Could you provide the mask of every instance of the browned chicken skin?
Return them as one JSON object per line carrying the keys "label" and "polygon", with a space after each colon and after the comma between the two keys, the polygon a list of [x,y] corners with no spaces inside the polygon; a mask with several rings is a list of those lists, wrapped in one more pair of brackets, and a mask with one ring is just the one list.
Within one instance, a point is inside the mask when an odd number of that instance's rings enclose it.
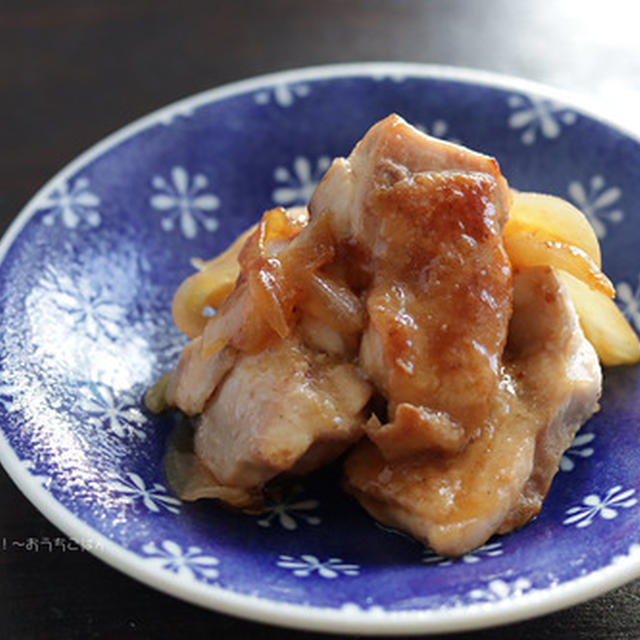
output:
{"label": "browned chicken skin", "polygon": [[511,309],[511,270],[500,238],[510,198],[507,186],[492,159],[448,143],[427,138],[393,115],[372,128],[347,159],[336,160],[310,200],[310,217],[329,216],[337,233],[368,256],[371,279],[366,292],[368,323],[363,335],[358,362],[388,401],[389,424],[380,427],[370,422],[369,437],[391,458],[424,449],[438,449],[452,453],[461,449],[486,418],[497,383]]}
{"label": "browned chicken skin", "polygon": [[418,455],[412,459],[389,462],[372,443],[363,440],[350,455],[345,466],[346,487],[377,520],[407,531],[442,554],[460,555],[482,544],[495,532],[505,532],[525,523],[539,511],[563,452],[569,445],[578,428],[596,409],[600,391],[600,369],[595,351],[585,339],[568,296],[549,268],[532,268],[516,277],[513,328],[497,392],[492,399],[491,410],[478,437],[456,456],[447,456],[436,453]]}

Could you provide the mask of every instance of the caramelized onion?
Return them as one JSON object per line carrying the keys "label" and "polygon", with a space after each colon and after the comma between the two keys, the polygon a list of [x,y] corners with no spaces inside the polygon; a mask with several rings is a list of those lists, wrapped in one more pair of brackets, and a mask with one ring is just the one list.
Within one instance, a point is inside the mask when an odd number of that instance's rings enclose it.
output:
{"label": "caramelized onion", "polygon": [[205,308],[218,309],[234,288],[240,269],[237,259],[239,254],[247,239],[255,232],[258,225],[254,225],[245,231],[222,253],[213,259],[202,264],[199,272],[185,279],[176,292],[172,302],[172,313],[174,321],[177,327],[190,338],[194,338],[201,334],[208,320],[207,316],[203,313]]}
{"label": "caramelized onion", "polygon": [[203,331],[208,319],[204,312],[207,306],[213,309],[219,308],[234,288],[239,271],[237,263],[226,262],[219,265],[215,269],[201,271],[187,278],[181,285],[174,296],[172,304],[172,313],[175,324],[181,331],[191,338],[199,336]]}
{"label": "caramelized onion", "polygon": [[258,310],[246,282],[242,282],[232,293],[216,315],[209,320],[203,333],[202,356],[206,357],[218,351],[228,344],[246,353],[255,353],[261,351],[275,339],[276,335],[269,324],[265,322],[262,315]]}
{"label": "caramelized onion", "polygon": [[357,296],[344,284],[323,274],[315,273],[310,276],[306,294],[300,305],[303,311],[325,323],[332,328],[342,333],[351,334],[363,331],[365,324],[365,316],[363,304]]}
{"label": "caramelized onion", "polygon": [[593,289],[601,292],[611,298],[616,294],[614,288],[609,280],[586,253],[576,246],[557,241],[543,241],[535,239],[531,234],[512,234],[504,238],[505,248],[514,267],[550,266],[565,270],[584,282]]}
{"label": "caramelized onion", "polygon": [[297,278],[303,274],[315,271],[333,260],[336,252],[336,240],[328,217],[323,216],[310,222],[307,232],[298,236],[282,250],[278,256],[288,272]]}
{"label": "caramelized onion", "polygon": [[308,213],[305,207],[297,207],[287,211],[282,208],[275,208],[265,213],[260,223],[253,225],[239,236],[223,253],[199,266],[200,271],[187,278],[181,285],[174,296],[172,304],[172,314],[177,327],[192,339],[201,335],[209,318],[203,313],[207,307],[217,311],[233,290],[241,270],[241,261],[248,270],[256,259],[275,255],[307,225]]}
{"label": "caramelized onion", "polygon": [[600,247],[596,235],[584,214],[566,200],[550,195],[537,193],[513,192],[513,202],[509,212],[509,218],[503,230],[505,237],[513,235],[526,234],[533,239],[543,241],[547,240],[556,241],[575,246],[585,252],[593,261],[597,267],[601,267]]}
{"label": "caramelized onion", "polygon": [[276,259],[265,260],[261,268],[251,271],[248,277],[249,292],[255,307],[255,310],[270,327],[282,338],[286,337],[290,330],[290,323],[293,307],[293,297],[290,292],[286,291],[287,281],[283,273],[282,264]]}

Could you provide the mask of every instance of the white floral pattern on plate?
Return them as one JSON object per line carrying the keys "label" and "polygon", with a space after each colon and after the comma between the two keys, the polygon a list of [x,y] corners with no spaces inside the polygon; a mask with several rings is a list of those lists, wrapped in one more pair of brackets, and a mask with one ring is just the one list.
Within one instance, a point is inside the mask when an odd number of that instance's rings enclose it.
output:
{"label": "white floral pattern on plate", "polygon": [[320,156],[315,162],[315,167],[307,157],[299,156],[294,159],[292,171],[282,166],[277,167],[274,172],[274,179],[284,185],[275,188],[272,194],[272,198],[275,203],[281,205],[306,205],[321,178],[330,165],[330,158],[326,156]]}
{"label": "white floral pattern on plate", "polygon": [[624,218],[624,212],[618,208],[613,208],[620,199],[622,194],[620,187],[611,186],[607,187],[604,177],[600,175],[594,175],[589,181],[586,188],[580,181],[571,181],[568,186],[568,192],[571,199],[580,210],[586,215],[598,238],[602,239],[606,237],[607,231],[606,223],[620,223]]}
{"label": "white floral pattern on plate", "polygon": [[567,472],[572,471],[575,467],[574,457],[581,458],[586,458],[592,456],[595,450],[590,446],[588,446],[595,438],[595,434],[591,433],[579,433],[574,439],[572,443],[562,456],[559,466],[560,470]]}
{"label": "white floral pattern on plate", "polygon": [[307,577],[315,573],[319,576],[326,579],[333,579],[343,576],[355,576],[359,575],[359,565],[346,563],[341,558],[332,558],[322,561],[315,556],[309,554],[305,554],[297,558],[286,555],[280,555],[277,564],[279,567],[291,570],[296,577]]}
{"label": "white floral pattern on plate", "polygon": [[256,103],[262,105],[268,104],[272,99],[278,105],[285,108],[289,107],[294,103],[296,99],[303,98],[309,95],[310,91],[310,87],[305,84],[288,85],[286,84],[279,84],[268,90],[263,90],[256,93],[254,97]]}
{"label": "white floral pattern on plate", "polygon": [[577,119],[576,113],[565,106],[556,103],[550,100],[533,96],[517,95],[511,95],[508,100],[508,105],[515,111],[509,116],[508,125],[511,129],[522,129],[521,140],[525,145],[532,145],[536,140],[538,133],[548,139],[555,139],[561,134],[561,125],[573,125]]}
{"label": "white floral pattern on plate", "polygon": [[153,208],[166,214],[161,218],[161,225],[164,231],[173,231],[177,219],[181,231],[185,238],[191,239],[197,236],[199,222],[209,232],[215,231],[219,225],[217,218],[205,214],[219,208],[220,200],[215,194],[202,192],[210,184],[208,179],[203,173],[197,173],[191,178],[185,168],[181,166],[174,166],[171,171],[171,183],[159,175],[155,175],[152,180],[152,185],[158,192],[151,196],[150,203]]}
{"label": "white floral pattern on plate", "polygon": [[123,496],[129,503],[134,504],[141,501],[148,511],[156,513],[160,512],[163,508],[172,513],[178,513],[180,509],[181,501],[173,496],[169,495],[165,486],[155,481],[151,486],[147,486],[144,480],[136,473],[132,472],[128,472],[121,476],[112,474],[106,483],[107,487]]}
{"label": "white floral pattern on plate", "polygon": [[142,440],[146,439],[146,434],[143,428],[148,421],[140,408],[140,399],[129,391],[121,391],[116,394],[110,386],[100,382],[88,382],[85,386],[87,393],[83,393],[78,400],[77,405],[80,410],[85,411],[90,421],[98,428],[105,428],[118,437],[123,438],[134,435]]}
{"label": "white floral pattern on plate", "polygon": [[97,286],[84,277],[74,277],[58,271],[49,270],[41,280],[39,290],[39,297],[45,298],[61,312],[59,320],[64,323],[69,330],[80,332],[90,339],[95,341],[103,335],[115,340],[121,332],[121,324],[125,315],[125,309],[115,302],[103,288]]}
{"label": "white floral pattern on plate", "polygon": [[519,578],[512,582],[508,582],[501,579],[496,579],[489,582],[485,588],[479,589],[474,589],[469,592],[469,597],[474,600],[480,601],[495,602],[510,598],[517,597],[531,589],[532,583],[526,578]]}
{"label": "white floral pattern on plate", "polygon": [[64,226],[73,230],[84,222],[90,227],[98,227],[101,221],[101,217],[97,208],[100,204],[100,198],[89,189],[90,183],[86,177],[77,177],[70,186],[67,182],[62,182],[42,201],[41,208],[49,211],[42,218],[42,222],[48,226],[52,226],[58,217]]}
{"label": "white floral pattern on plate", "polygon": [[178,543],[171,540],[164,540],[158,545],[153,541],[146,543],[141,550],[148,556],[146,560],[148,563],[176,574],[182,578],[207,581],[216,579],[219,575],[218,565],[219,561],[217,557],[205,554],[199,546],[188,546],[185,551]]}
{"label": "white floral pattern on plate", "polygon": [[591,494],[585,497],[580,505],[574,506],[566,510],[566,514],[568,517],[563,520],[563,525],[574,525],[578,528],[583,528],[591,525],[598,516],[606,520],[610,520],[618,517],[618,510],[623,508],[627,509],[636,505],[638,501],[633,495],[635,494],[635,489],[631,489],[623,490],[622,486],[618,485],[608,490],[603,498],[596,494]]}
{"label": "white floral pattern on plate", "polygon": [[276,500],[268,498],[264,508],[257,522],[259,526],[266,528],[270,527],[272,523],[277,522],[284,530],[293,531],[298,528],[298,521],[302,521],[311,525],[317,525],[321,523],[321,518],[308,512],[318,509],[319,503],[316,499],[299,499],[299,497],[304,491],[301,485],[297,485],[292,488],[289,494],[282,497]]}
{"label": "white floral pattern on plate", "polygon": [[442,567],[451,565],[455,563],[472,564],[479,562],[487,558],[499,556],[504,553],[501,541],[497,541],[486,544],[458,558],[452,558],[443,556],[436,553],[430,549],[426,549],[422,559],[422,563],[430,564]]}

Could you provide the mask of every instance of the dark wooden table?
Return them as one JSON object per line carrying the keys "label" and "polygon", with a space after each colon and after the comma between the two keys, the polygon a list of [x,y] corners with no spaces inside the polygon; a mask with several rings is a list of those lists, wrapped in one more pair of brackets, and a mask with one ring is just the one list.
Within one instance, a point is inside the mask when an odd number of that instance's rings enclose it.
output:
{"label": "dark wooden table", "polygon": [[[608,0],[604,2],[517,0],[355,0],[350,2],[334,0],[194,0],[143,2],[132,0],[4,1],[0,6],[0,227],[4,229],[44,181],[91,144],[135,118],[186,95],[231,81],[284,68],[345,61],[392,60],[439,63],[487,69],[538,80],[581,94],[640,132],[640,12],[635,2]],[[206,611],[162,595],[109,568],[86,552],[3,550],[0,543],[0,639],[27,638],[299,638],[312,634],[271,628]],[[539,619],[458,637],[550,639],[562,638],[617,639],[640,638],[640,580],[589,602]],[[62,537],[22,496],[4,472],[0,470],[0,541]]]}

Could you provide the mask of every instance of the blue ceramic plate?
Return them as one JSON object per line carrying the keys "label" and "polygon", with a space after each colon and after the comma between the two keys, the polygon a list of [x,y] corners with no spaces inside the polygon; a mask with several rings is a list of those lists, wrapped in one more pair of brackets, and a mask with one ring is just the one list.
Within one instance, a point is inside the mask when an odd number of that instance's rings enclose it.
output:
{"label": "blue ceramic plate", "polygon": [[260,516],[233,512],[210,501],[183,504],[168,492],[161,462],[172,418],[150,416],[140,401],[146,388],[173,365],[185,340],[172,325],[169,302],[179,282],[192,271],[189,258],[215,255],[268,207],[304,203],[332,157],[346,154],[372,123],[393,111],[433,134],[495,156],[513,187],[557,194],[574,202],[588,215],[602,243],[605,269],[619,290],[619,302],[632,323],[640,325],[639,253],[640,143],[633,137],[549,90],[518,81],[467,71],[414,65],[372,64],[309,69],[272,75],[213,90],[175,104],[134,123],[88,151],[49,182],[26,207],[2,242],[0,278],[0,459],[26,496],[64,532],[113,566],[158,589],[206,607],[249,618],[310,629],[365,633],[429,632],[475,628],[534,616],[581,601],[640,575],[640,372],[637,367],[606,371],[602,410],[584,427],[564,457],[541,515],[527,526],[454,561],[433,554],[408,537],[380,527],[337,488],[335,468],[308,478]]}

